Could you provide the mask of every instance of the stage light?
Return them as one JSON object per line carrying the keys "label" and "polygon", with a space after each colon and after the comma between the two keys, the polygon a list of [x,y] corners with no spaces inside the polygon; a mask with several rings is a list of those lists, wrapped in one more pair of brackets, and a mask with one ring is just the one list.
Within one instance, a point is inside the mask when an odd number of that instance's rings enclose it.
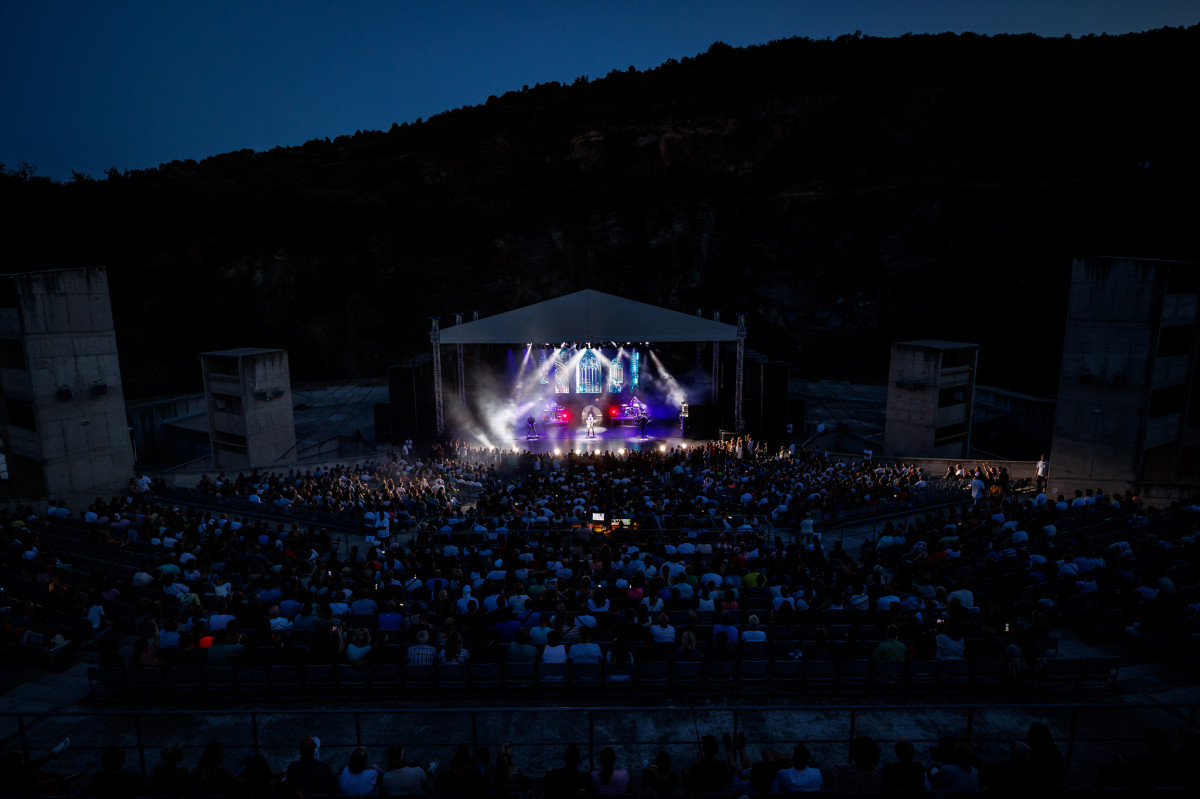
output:
{"label": "stage light", "polygon": [[623,447],[618,450],[618,454],[623,456],[626,452],[625,448]]}
{"label": "stage light", "polygon": [[555,456],[559,456],[562,454],[560,449],[556,447],[554,450],[554,454]]}
{"label": "stage light", "polygon": [[665,452],[666,450],[666,445],[664,444],[659,447],[660,452]]}

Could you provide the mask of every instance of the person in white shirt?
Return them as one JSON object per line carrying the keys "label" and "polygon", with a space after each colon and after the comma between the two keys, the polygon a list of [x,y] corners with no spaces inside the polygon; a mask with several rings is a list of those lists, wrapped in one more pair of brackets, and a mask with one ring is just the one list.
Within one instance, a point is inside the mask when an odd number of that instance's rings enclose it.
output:
{"label": "person in white shirt", "polygon": [[775,779],[775,786],[780,794],[786,795],[802,791],[820,791],[824,783],[820,770],[809,766],[810,754],[806,746],[802,743],[798,743],[793,749],[791,767],[780,770]]}
{"label": "person in white shirt", "polygon": [[661,613],[658,618],[657,623],[651,627],[651,634],[653,642],[657,644],[674,644],[676,636],[676,631],[674,627],[670,625],[669,618],[666,613]]}

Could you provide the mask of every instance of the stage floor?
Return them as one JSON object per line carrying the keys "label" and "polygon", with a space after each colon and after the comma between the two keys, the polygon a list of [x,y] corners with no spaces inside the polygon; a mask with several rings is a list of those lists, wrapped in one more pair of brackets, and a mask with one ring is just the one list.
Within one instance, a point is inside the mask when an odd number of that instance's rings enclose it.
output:
{"label": "stage floor", "polygon": [[507,449],[527,450],[537,453],[547,453],[584,450],[618,451],[622,449],[629,451],[642,451],[664,447],[671,448],[684,444],[691,445],[697,442],[682,437],[679,419],[651,421],[648,427],[648,437],[642,438],[638,427],[595,425],[595,438],[588,438],[586,425],[571,424],[546,426],[538,423],[536,438],[527,438],[525,425],[514,431],[511,439],[502,442],[490,437],[488,441],[478,441],[479,437],[466,431],[461,436],[466,440]]}

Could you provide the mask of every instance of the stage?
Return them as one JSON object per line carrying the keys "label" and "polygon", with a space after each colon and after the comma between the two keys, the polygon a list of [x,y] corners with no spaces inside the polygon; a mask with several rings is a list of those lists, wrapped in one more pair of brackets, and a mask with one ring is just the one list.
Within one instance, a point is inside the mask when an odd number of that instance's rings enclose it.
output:
{"label": "stage", "polygon": [[624,427],[607,424],[595,424],[593,438],[588,438],[586,425],[573,423],[546,426],[539,421],[537,425],[537,438],[527,439],[525,424],[514,430],[511,442],[494,442],[494,446],[541,453],[593,450],[616,452],[622,449],[629,451],[647,451],[663,447],[672,448],[682,445],[692,446],[699,443],[682,437],[680,424],[677,418],[653,420],[647,426],[648,437],[642,438],[638,427]]}

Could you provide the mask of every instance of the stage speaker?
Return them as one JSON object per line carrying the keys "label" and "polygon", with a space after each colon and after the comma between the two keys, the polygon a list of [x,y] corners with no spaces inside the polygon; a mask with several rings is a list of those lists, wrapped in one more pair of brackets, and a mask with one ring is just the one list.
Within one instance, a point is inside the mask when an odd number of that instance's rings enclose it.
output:
{"label": "stage speaker", "polygon": [[785,362],[770,361],[761,364],[758,370],[760,379],[759,402],[759,436],[771,441],[780,441],[786,434],[786,426],[788,421],[789,379],[789,367]]}
{"label": "stage speaker", "polygon": [[688,403],[688,416],[682,418],[682,434],[685,438],[700,439],[712,439],[717,437],[717,410],[713,405]]}
{"label": "stage speaker", "polygon": [[373,407],[374,413],[374,440],[378,443],[392,442],[391,433],[391,408],[389,403],[375,403]]}
{"label": "stage speaker", "polygon": [[431,441],[436,434],[436,424],[433,389],[432,363],[422,363],[394,366],[388,370],[389,390],[390,428],[392,441],[401,442],[407,439]]}

